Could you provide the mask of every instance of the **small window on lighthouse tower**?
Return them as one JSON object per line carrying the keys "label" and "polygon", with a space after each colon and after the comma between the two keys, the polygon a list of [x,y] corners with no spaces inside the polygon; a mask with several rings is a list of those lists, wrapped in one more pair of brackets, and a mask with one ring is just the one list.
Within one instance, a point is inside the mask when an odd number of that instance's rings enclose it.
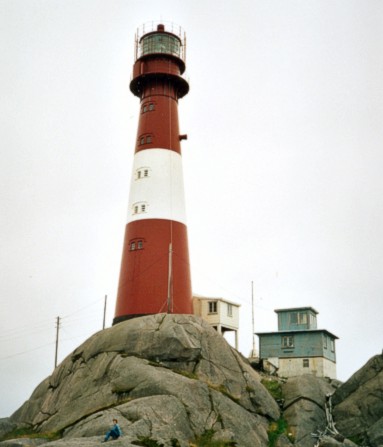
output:
{"label": "small window on lighthouse tower", "polygon": [[148,178],[150,175],[150,168],[144,167],[139,167],[135,172],[135,180],[142,180],[140,179]]}
{"label": "small window on lighthouse tower", "polygon": [[145,202],[135,202],[137,203],[133,204],[133,213],[131,214],[137,214],[146,213],[148,209],[148,204]]}
{"label": "small window on lighthouse tower", "polygon": [[140,239],[137,243],[137,249],[143,249],[143,241],[141,240]]}
{"label": "small window on lighthouse tower", "polygon": [[141,109],[141,113],[145,113],[149,111],[153,111],[155,108],[154,103],[146,103],[142,105]]}
{"label": "small window on lighthouse tower", "polygon": [[149,134],[146,138],[146,143],[149,144],[147,143],[152,143],[152,138]]}
{"label": "small window on lighthouse tower", "polygon": [[134,251],[136,248],[136,244],[134,241],[130,243],[130,251]]}

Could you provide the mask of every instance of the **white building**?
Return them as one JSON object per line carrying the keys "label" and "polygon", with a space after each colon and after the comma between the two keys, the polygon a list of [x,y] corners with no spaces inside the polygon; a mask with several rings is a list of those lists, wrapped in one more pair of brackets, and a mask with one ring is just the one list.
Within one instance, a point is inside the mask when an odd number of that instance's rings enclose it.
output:
{"label": "white building", "polygon": [[193,310],[195,315],[199,316],[218,331],[222,335],[226,332],[230,331],[234,332],[235,340],[235,348],[238,349],[239,310],[239,304],[220,298],[205,297],[197,295],[193,295]]}

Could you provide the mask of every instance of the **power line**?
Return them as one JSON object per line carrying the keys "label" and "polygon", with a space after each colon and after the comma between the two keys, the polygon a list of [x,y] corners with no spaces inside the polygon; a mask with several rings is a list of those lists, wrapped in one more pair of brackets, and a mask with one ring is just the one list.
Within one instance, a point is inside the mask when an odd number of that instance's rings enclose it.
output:
{"label": "power line", "polygon": [[[62,329],[62,321],[65,317],[65,326],[71,326],[84,319],[78,315],[83,311],[96,304],[100,303],[100,299],[99,299],[63,317],[56,317],[56,321],[55,325],[56,331],[56,335],[55,342],[48,343],[37,347],[2,357],[0,357],[0,360],[8,360],[20,356],[25,355],[51,345],[55,343],[55,353],[54,366],[57,367],[58,359],[59,341],[60,329]],[[21,326],[4,331],[0,336],[0,342],[8,342],[15,339],[25,337],[47,331],[47,329],[51,327],[51,322],[45,321],[36,322],[33,326]],[[100,315],[98,311],[96,320],[96,312],[94,311],[87,315],[87,322],[96,322]],[[68,341],[68,340],[90,336],[89,332],[88,334],[78,335],[74,337],[62,339],[61,342]],[[105,296],[103,319],[103,329],[105,328],[106,308],[106,304],[107,296]],[[79,317],[76,318],[70,318],[75,315]],[[88,318],[91,314],[92,318]]]}
{"label": "power line", "polygon": [[71,317],[73,315],[77,314],[82,311],[97,304],[101,301],[101,299],[97,299],[99,300],[94,301],[83,307],[69,314],[65,315],[62,317],[60,318],[65,319]]}
{"label": "power line", "polygon": [[[9,359],[26,354],[36,351],[45,347],[50,346],[54,344],[54,342],[50,342],[50,343],[45,344],[29,350],[13,354],[5,357],[1,357],[0,360],[5,360]],[[4,366],[6,366],[5,363]]]}
{"label": "power line", "polygon": [[14,337],[18,337],[24,335],[25,333],[29,334],[32,331],[37,331],[51,326],[51,325],[50,321],[48,324],[48,320],[46,320],[42,323],[36,323],[32,326],[28,326],[24,325],[24,326],[17,327],[4,331],[0,334],[0,341],[5,338]]}

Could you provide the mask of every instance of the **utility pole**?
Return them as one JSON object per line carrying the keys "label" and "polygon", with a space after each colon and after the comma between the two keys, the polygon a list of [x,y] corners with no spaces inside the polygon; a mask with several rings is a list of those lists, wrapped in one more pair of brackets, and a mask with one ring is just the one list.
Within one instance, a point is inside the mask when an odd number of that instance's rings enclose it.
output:
{"label": "utility pole", "polygon": [[54,365],[55,369],[57,366],[58,350],[59,334],[60,322],[60,318],[58,315],[56,322],[56,336],[55,353],[55,361]]}
{"label": "utility pole", "polygon": [[106,315],[107,301],[107,295],[105,295],[104,306],[103,321],[103,331],[105,328]]}
{"label": "utility pole", "polygon": [[255,336],[254,331],[255,333],[254,316],[254,291],[253,280],[251,283],[251,287],[252,305],[252,340],[253,344],[252,349],[252,357],[255,357]]}

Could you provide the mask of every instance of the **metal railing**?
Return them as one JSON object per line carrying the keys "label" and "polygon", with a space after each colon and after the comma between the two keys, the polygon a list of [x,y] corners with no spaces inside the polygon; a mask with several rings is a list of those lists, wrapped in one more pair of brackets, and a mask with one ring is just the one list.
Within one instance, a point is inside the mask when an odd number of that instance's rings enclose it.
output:
{"label": "metal railing", "polygon": [[[179,25],[166,21],[159,20],[157,21],[153,21],[147,22],[137,28],[135,39],[135,60],[145,54],[151,54],[162,53],[175,55],[185,62],[186,58],[186,35],[183,29]],[[170,33],[179,39],[180,44],[179,48],[166,48],[166,44],[162,49],[160,45],[153,45],[151,49],[147,50],[147,48],[144,50],[141,45],[142,39],[145,35],[157,31],[161,33],[158,29],[158,25],[163,25],[164,29],[163,34]]]}

